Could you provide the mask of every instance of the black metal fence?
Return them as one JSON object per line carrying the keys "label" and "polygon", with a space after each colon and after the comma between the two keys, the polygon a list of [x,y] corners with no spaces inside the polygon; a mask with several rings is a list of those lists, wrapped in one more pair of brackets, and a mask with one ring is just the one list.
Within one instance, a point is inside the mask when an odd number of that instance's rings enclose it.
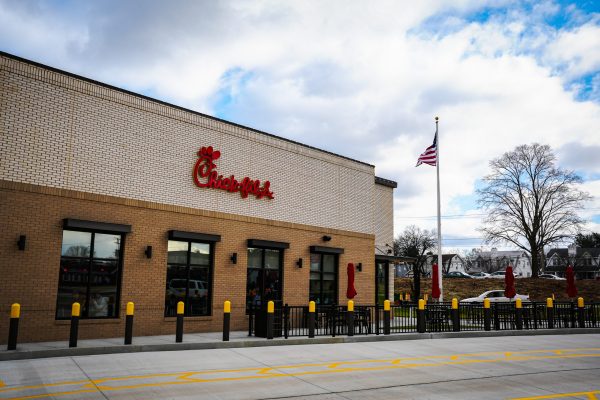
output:
{"label": "black metal fence", "polygon": [[[550,312],[545,302],[523,302],[522,307],[518,312],[515,302],[509,303],[491,303],[487,313],[489,330],[508,330],[523,329],[528,330],[558,328],[600,327],[600,303],[587,304],[581,309],[576,302],[555,302]],[[424,310],[419,310],[417,303],[401,302],[390,307],[389,318],[390,333],[415,333],[419,331],[418,318],[424,318],[424,332],[481,331],[486,330],[486,309],[482,303],[459,303],[458,308],[454,311],[450,302],[435,303],[431,302],[425,305]],[[276,337],[305,337],[309,335],[309,306],[284,305],[275,306],[274,331]],[[348,313],[346,305],[316,306],[314,336],[333,336],[348,335]],[[384,333],[386,315],[382,305],[355,305],[353,315],[353,335],[379,335]],[[266,311],[260,308],[249,309],[249,335],[264,336],[265,328],[260,326],[267,320],[263,316]],[[453,311],[458,314],[453,319]]]}

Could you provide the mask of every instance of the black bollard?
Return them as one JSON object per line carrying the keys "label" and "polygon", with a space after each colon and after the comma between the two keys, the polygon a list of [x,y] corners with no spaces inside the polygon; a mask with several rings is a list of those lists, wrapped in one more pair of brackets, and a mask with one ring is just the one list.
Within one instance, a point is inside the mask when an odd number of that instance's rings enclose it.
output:
{"label": "black bollard", "polygon": [[176,343],[181,343],[183,338],[184,313],[184,302],[180,301],[177,304],[177,310],[176,331]]}
{"label": "black bollard", "polygon": [[11,307],[10,321],[9,326],[9,333],[7,346],[7,350],[16,350],[18,334],[18,330],[20,315],[20,304],[14,303]]}
{"label": "black bollard", "polygon": [[133,329],[134,307],[134,303],[132,302],[128,302],[127,304],[126,313],[125,328],[125,332],[124,345],[128,345],[132,344]]}
{"label": "black bollard", "polygon": [[274,334],[273,329],[274,331],[274,303],[273,301],[269,301],[267,307],[267,339],[273,339]]}
{"label": "black bollard", "polygon": [[78,335],[78,329],[80,314],[80,304],[76,302],[72,306],[71,321],[70,330],[69,347],[77,347]]}
{"label": "black bollard", "polygon": [[484,330],[487,331],[491,331],[491,315],[490,300],[488,299],[484,299]]}
{"label": "black bollard", "polygon": [[348,336],[354,336],[354,302],[351,300],[349,300],[347,306],[347,324]]}
{"label": "black bollard", "polygon": [[230,336],[230,332],[231,302],[229,301],[225,301],[224,304],[223,326],[223,341],[229,341]]}
{"label": "black bollard", "polygon": [[316,305],[314,301],[310,301],[309,303],[308,316],[308,337],[310,338],[314,338],[315,336],[315,317]]}
{"label": "black bollard", "polygon": [[[383,314],[384,322],[384,335],[390,335],[390,328],[391,310],[390,301],[385,299],[384,304],[384,310]],[[378,314],[378,309],[377,312]]]}

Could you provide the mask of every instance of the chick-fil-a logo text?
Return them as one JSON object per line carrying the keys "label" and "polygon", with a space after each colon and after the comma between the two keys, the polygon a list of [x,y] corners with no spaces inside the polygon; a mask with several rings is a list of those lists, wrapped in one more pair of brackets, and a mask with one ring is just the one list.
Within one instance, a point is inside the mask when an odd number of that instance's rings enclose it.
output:
{"label": "chick-fil-a logo text", "polygon": [[233,174],[228,177],[225,177],[217,172],[215,161],[220,158],[221,153],[217,150],[213,150],[212,146],[202,147],[198,152],[198,159],[195,164],[193,172],[193,178],[195,183],[198,187],[219,189],[234,193],[239,192],[242,198],[247,198],[250,193],[259,199],[266,197],[270,199],[274,198],[273,194],[270,190],[270,182],[266,181],[261,185],[261,180],[253,180],[247,177],[238,182]]}

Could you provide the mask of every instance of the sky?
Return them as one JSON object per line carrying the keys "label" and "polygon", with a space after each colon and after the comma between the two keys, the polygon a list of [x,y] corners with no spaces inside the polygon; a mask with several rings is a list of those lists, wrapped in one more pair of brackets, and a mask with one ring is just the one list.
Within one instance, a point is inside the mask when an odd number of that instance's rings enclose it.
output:
{"label": "sky", "polygon": [[375,165],[375,175],[398,182],[394,197],[394,226],[396,235],[412,224],[429,230],[436,227],[436,168],[425,165],[415,168],[417,157],[433,142],[435,116],[439,116],[439,136],[443,251],[466,251],[473,248],[488,248],[477,231],[484,213],[477,207],[475,190],[482,185],[481,178],[490,172],[489,161],[522,144],[540,143],[552,146],[559,167],[575,171],[584,180],[580,188],[593,196],[580,213],[587,221],[583,233],[600,230],[600,2],[483,0],[359,1],[154,1],[146,0],[58,1],[0,0],[0,50],[207,114]]}

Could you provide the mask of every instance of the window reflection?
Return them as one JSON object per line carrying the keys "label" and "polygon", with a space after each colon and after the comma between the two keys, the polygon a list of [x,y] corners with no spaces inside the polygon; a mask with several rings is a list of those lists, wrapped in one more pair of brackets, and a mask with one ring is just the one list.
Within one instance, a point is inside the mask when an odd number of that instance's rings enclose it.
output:
{"label": "window reflection", "polygon": [[281,270],[282,250],[274,249],[248,248],[247,287],[246,306],[248,311],[250,307],[259,306],[270,300],[277,301],[282,299]]}
{"label": "window reflection", "polygon": [[337,303],[337,256],[330,254],[313,253],[311,256],[311,267],[309,287],[309,300],[321,305],[329,305]]}
{"label": "window reflection", "polygon": [[56,319],[70,318],[72,305],[75,301],[81,304],[81,318],[105,318],[118,316],[118,301],[120,280],[122,235],[64,230],[63,235],[56,314]]}

